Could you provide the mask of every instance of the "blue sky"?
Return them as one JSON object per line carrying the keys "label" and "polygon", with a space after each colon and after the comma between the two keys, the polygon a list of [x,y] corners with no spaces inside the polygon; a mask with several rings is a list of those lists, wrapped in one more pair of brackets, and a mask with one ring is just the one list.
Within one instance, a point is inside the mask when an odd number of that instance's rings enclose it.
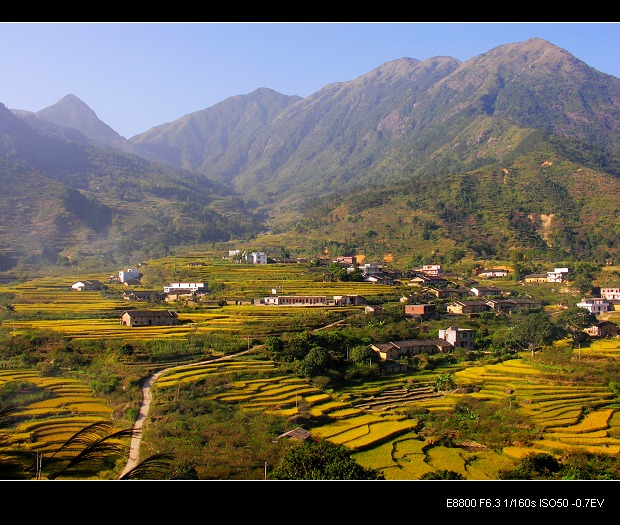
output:
{"label": "blue sky", "polygon": [[88,105],[100,119],[126,138],[142,133],[155,126],[176,120],[187,114],[211,107],[231,96],[246,94],[265,86],[286,95],[308,96],[330,83],[353,80],[386,62],[404,57],[424,60],[437,56],[448,56],[465,61],[500,45],[518,42],[537,37],[548,40],[601,72],[620,78],[620,22],[551,23],[474,22],[349,22],[206,23],[72,22],[8,22],[0,24],[0,63],[4,74],[0,87],[0,102],[11,109],[38,111],[54,104],[69,93],[75,95]]}

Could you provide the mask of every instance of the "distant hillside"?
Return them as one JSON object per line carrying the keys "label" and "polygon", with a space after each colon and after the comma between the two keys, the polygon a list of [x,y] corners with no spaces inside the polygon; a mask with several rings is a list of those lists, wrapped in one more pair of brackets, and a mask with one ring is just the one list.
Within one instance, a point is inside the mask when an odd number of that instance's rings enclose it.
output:
{"label": "distant hillside", "polygon": [[[598,150],[590,159],[574,159],[582,162],[620,153],[620,80],[597,71],[560,48],[542,39],[532,39],[521,43],[503,45],[462,63],[450,57],[437,57],[424,61],[404,58],[383,64],[365,75],[351,81],[328,85],[316,93],[283,108],[278,114],[244,135],[235,135],[235,141],[218,142],[221,157],[235,159],[227,164],[214,162],[210,145],[222,136],[230,138],[222,124],[198,145],[195,127],[187,124],[199,121],[211,113],[228,114],[231,108],[227,101],[158,129],[156,143],[174,143],[175,154],[180,158],[198,155],[191,163],[193,169],[213,180],[228,181],[247,199],[262,203],[276,203],[284,198],[344,192],[348,193],[408,180],[416,176],[464,172],[481,166],[508,162],[533,146],[530,136],[535,129]],[[150,132],[133,138],[132,142],[146,145],[155,138]],[[200,160],[200,145],[205,148],[202,157],[207,163]],[[237,115],[232,122],[246,122]]]}
{"label": "distant hillside", "polygon": [[187,115],[169,124],[163,124],[131,139],[130,142],[142,151],[147,151],[159,159],[178,168],[207,174],[212,181],[230,182],[232,173],[236,173],[244,168],[248,160],[247,155],[249,145],[253,142],[255,133],[264,128],[285,108],[301,100],[299,96],[286,96],[266,88],[260,88],[247,95],[231,97],[207,109]]}
{"label": "distant hillside", "polygon": [[[330,84],[304,99],[261,88],[246,95],[238,95],[126,140],[100,121],[88,106],[72,94],[36,114],[0,107],[0,156],[9,168],[7,184],[18,184],[20,171],[44,179],[56,196],[63,192],[51,182],[62,184],[69,197],[55,199],[54,207],[68,212],[67,198],[76,210],[91,207],[93,214],[73,213],[66,227],[38,232],[61,256],[81,250],[118,257],[126,253],[238,238],[247,241],[266,230],[256,243],[280,242],[282,248],[294,247],[301,254],[364,253],[373,258],[408,262],[431,258],[532,257],[546,259],[618,259],[618,183],[620,175],[620,79],[599,72],[552,43],[536,38],[519,43],[502,45],[462,63],[451,57],[434,57],[423,62],[409,57],[387,62],[354,80]],[[6,232],[0,236],[0,245],[9,254],[37,251],[33,245],[19,246]],[[7,194],[0,196],[0,206],[11,209]],[[18,204],[27,209],[31,195]],[[37,223],[25,218],[36,233]],[[83,197],[90,205],[76,202]]]}
{"label": "distant hillside", "polygon": [[512,260],[528,266],[540,260],[595,260],[603,264],[609,260],[620,261],[620,248],[616,240],[620,237],[620,181],[617,177],[564,160],[552,152],[542,149],[517,159],[505,168],[485,167],[462,174],[425,177],[411,183],[372,190],[338,198],[330,197],[306,202],[299,218],[283,224],[274,224],[272,235],[282,234],[291,247],[305,243],[330,256],[363,254],[370,260],[394,263],[398,267],[416,266],[434,261],[450,265],[466,257],[484,260]]}
{"label": "distant hillside", "polygon": [[55,131],[49,134],[40,133],[4,107],[0,105],[0,132],[4,138],[0,146],[1,175],[0,204],[3,218],[0,230],[0,253],[4,254],[4,266],[11,266],[19,262],[43,260],[48,264],[77,257],[78,252],[87,257],[97,254],[102,258],[129,257],[133,254],[165,254],[170,247],[179,244],[222,241],[254,234],[261,229],[260,223],[245,207],[244,202],[223,186],[164,165],[154,165],[141,158],[76,140],[61,140]]}
{"label": "distant hillside", "polygon": [[13,113],[25,121],[37,132],[63,140],[75,141],[96,146],[103,146],[113,148],[126,153],[137,155],[151,161],[162,161],[155,156],[150,155],[148,151],[134,146],[125,138],[121,136],[109,126],[101,121],[90,107],[73,94],[64,97],[55,104],[37,112],[12,109]]}

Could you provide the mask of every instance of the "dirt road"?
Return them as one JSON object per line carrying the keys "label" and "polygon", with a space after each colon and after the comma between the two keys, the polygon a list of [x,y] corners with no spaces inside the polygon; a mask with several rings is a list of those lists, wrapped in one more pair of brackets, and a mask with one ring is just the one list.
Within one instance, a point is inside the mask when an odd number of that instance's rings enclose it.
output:
{"label": "dirt road", "polygon": [[[264,347],[264,345],[258,345],[241,352],[214,359],[203,361],[189,365],[181,365],[172,367],[162,370],[147,378],[142,388],[143,398],[139,414],[133,426],[134,434],[131,440],[127,463],[119,479],[139,464],[139,452],[141,441],[143,424],[148,414],[152,397],[151,392],[151,387],[160,376],[165,373],[177,369],[195,367],[214,362],[231,359],[251,352]],[[347,319],[342,319],[328,325],[318,328],[312,331],[318,331],[345,323]]]}
{"label": "dirt road", "polygon": [[139,413],[133,426],[134,433],[131,440],[127,463],[123,471],[119,477],[119,479],[139,464],[139,452],[142,435],[142,429],[150,408],[150,404],[152,399],[151,388],[152,386],[162,374],[172,371],[176,369],[195,367],[214,362],[231,359],[248,353],[264,346],[260,345],[238,353],[189,365],[183,365],[171,367],[160,371],[147,378],[142,387],[143,398]]}

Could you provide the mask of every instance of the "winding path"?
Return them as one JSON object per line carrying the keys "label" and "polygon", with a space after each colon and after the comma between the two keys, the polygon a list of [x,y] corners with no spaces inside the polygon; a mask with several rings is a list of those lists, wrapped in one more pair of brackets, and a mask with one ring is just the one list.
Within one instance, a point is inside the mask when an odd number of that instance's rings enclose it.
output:
{"label": "winding path", "polygon": [[[139,452],[142,435],[142,429],[150,408],[150,404],[152,399],[151,388],[152,386],[162,374],[177,369],[195,367],[210,363],[231,359],[251,352],[265,346],[261,344],[238,353],[187,365],[180,365],[164,369],[147,378],[142,388],[143,398],[138,416],[133,426],[133,435],[131,440],[127,463],[122,473],[120,474],[119,479],[138,465],[139,461]],[[347,319],[342,319],[328,325],[312,330],[318,331],[345,323]]]}
{"label": "winding path", "polygon": [[139,452],[142,435],[142,429],[150,408],[152,398],[151,389],[152,386],[162,374],[177,369],[195,367],[214,362],[231,359],[248,353],[265,345],[259,345],[235,354],[229,355],[214,359],[203,361],[189,365],[180,365],[164,369],[148,377],[144,383],[142,388],[143,398],[139,413],[133,426],[133,435],[131,440],[127,463],[119,478],[120,479],[131,470],[137,466],[139,462]]}

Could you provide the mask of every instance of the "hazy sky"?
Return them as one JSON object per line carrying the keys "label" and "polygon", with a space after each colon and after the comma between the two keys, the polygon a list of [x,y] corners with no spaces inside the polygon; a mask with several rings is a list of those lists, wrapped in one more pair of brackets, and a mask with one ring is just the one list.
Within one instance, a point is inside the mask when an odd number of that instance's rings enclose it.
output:
{"label": "hazy sky", "polygon": [[77,96],[93,110],[99,118],[124,137],[129,138],[193,112],[208,108],[232,96],[250,93],[260,87],[267,87],[286,95],[308,96],[330,83],[353,80],[386,62],[404,57],[424,60],[437,56],[448,56],[464,61],[504,44],[519,42],[536,37],[548,40],[601,72],[620,78],[620,22],[547,23],[484,22],[480,23],[365,22],[197,23],[74,22],[70,23],[40,22],[0,22],[0,66],[4,72],[0,88],[0,102],[11,109],[38,111],[54,104],[69,93]]}

